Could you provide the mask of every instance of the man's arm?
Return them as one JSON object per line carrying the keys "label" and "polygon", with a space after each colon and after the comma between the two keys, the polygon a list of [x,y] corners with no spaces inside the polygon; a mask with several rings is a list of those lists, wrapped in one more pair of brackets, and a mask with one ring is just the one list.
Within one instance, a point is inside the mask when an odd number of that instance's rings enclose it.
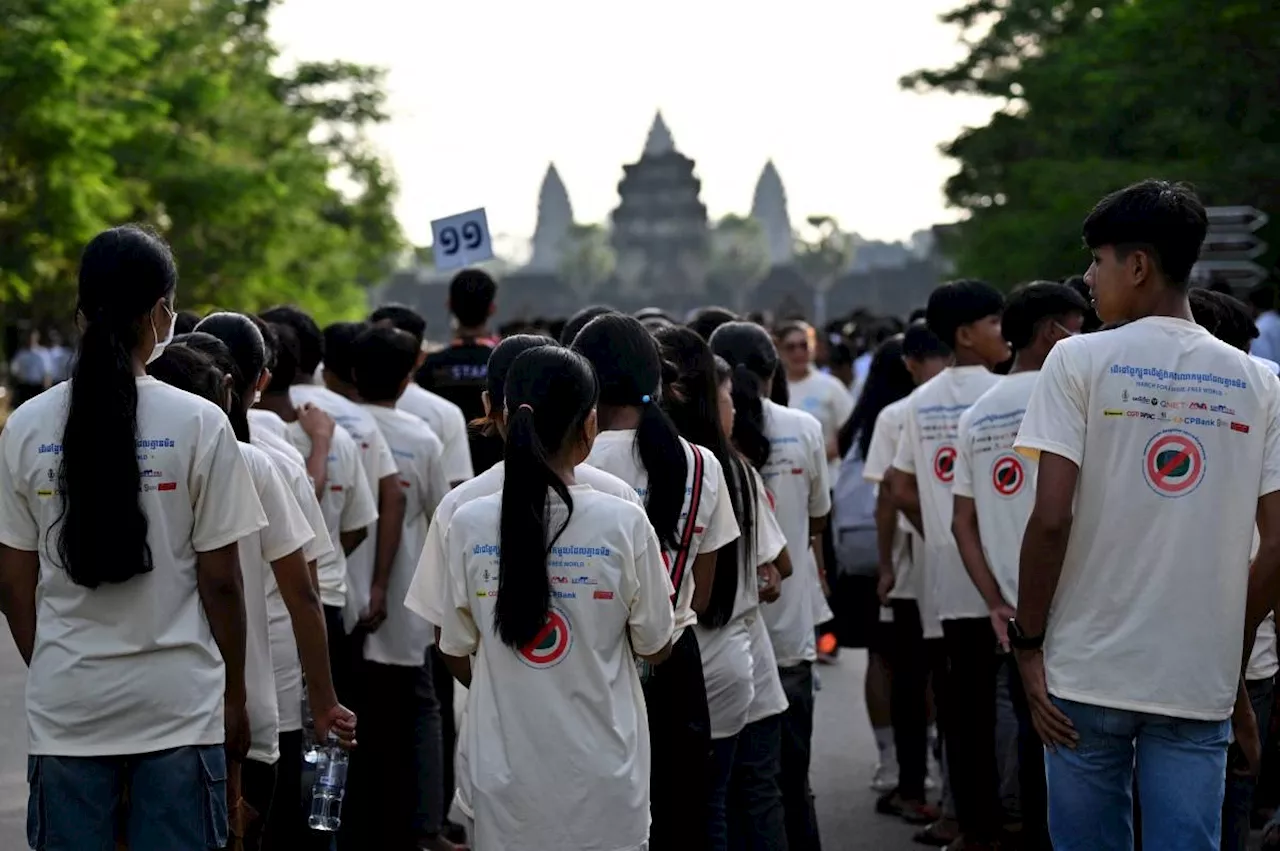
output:
{"label": "man's arm", "polygon": [[33,653],[36,628],[36,590],[39,573],[39,557],[38,552],[14,549],[0,544],[0,609],[7,619],[10,631],[17,647],[25,662],[29,667]]}
{"label": "man's arm", "polygon": [[1039,462],[1039,473],[1034,504],[1024,535],[1019,560],[1019,594],[1017,604],[1018,623],[1029,636],[1036,636],[1044,634],[1049,609],[1060,578],[1073,519],[1073,506],[1079,471],[1077,465],[1065,457],[1042,451]]}
{"label": "man's arm", "polygon": [[919,535],[924,538],[924,534],[921,512],[917,478],[914,474],[894,468],[891,476],[886,476],[886,481],[889,485],[891,500],[895,508],[904,514]]}
{"label": "man's arm", "polygon": [[955,539],[967,573],[982,596],[989,610],[993,628],[1002,648],[1008,649],[1007,627],[1009,619],[1014,616],[1014,609],[1004,597],[986,559],[981,539],[975,500],[971,497],[955,495],[953,499],[953,513],[952,532]]}
{"label": "man's arm", "polygon": [[197,579],[198,593],[214,639],[224,661],[227,747],[230,754],[241,756],[248,751],[249,736],[245,681],[246,619],[241,569],[238,558],[238,543],[233,542],[218,549],[197,553]]}
{"label": "man's arm", "polygon": [[328,458],[336,425],[334,421],[327,413],[308,402],[298,409],[298,422],[311,441],[311,451],[306,460],[306,468],[315,488],[317,499],[322,498],[327,484]]}
{"label": "man's arm", "polygon": [[406,506],[406,498],[400,485],[399,472],[379,479],[378,519],[376,526],[376,547],[373,579],[371,584],[369,608],[363,624],[371,630],[376,630],[386,618],[387,603],[386,598],[390,575],[400,543]]}

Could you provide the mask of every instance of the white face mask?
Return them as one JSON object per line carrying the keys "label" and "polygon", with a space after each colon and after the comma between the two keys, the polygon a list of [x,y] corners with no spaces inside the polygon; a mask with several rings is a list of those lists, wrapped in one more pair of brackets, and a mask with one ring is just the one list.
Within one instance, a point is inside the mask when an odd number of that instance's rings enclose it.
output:
{"label": "white face mask", "polygon": [[259,404],[261,400],[262,394],[260,390],[255,390],[253,400],[253,407]]}
{"label": "white face mask", "polygon": [[170,315],[170,323],[167,335],[163,341],[159,339],[154,326],[154,319],[151,319],[152,331],[156,342],[152,352],[146,362],[148,365],[152,363],[161,356],[164,350],[174,337],[174,330],[176,323],[176,314],[172,311],[166,305],[165,309]]}

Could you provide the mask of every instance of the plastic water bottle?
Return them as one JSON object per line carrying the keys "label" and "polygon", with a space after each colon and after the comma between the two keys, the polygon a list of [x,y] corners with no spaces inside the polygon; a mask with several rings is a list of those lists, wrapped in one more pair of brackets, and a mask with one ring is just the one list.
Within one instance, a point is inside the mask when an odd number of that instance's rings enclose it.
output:
{"label": "plastic water bottle", "polygon": [[303,761],[309,765],[315,765],[320,755],[322,749],[315,736],[314,722],[310,707],[304,680],[304,685],[301,704],[301,713],[303,725]]}
{"label": "plastic water bottle", "polygon": [[316,775],[312,790],[312,800],[309,824],[311,829],[328,832],[337,832],[341,823],[341,808],[344,795],[348,764],[348,754],[339,746],[337,737],[330,732],[325,747],[319,749],[315,765]]}

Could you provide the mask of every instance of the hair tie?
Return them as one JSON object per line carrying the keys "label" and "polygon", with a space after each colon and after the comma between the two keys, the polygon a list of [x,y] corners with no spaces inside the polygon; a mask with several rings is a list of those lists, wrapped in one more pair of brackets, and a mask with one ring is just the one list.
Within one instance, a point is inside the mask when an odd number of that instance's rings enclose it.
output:
{"label": "hair tie", "polygon": [[646,394],[641,397],[641,404],[649,404],[651,401],[651,395]]}
{"label": "hair tie", "polygon": [[525,403],[518,406],[518,410],[528,410],[532,414],[534,410],[531,404]]}

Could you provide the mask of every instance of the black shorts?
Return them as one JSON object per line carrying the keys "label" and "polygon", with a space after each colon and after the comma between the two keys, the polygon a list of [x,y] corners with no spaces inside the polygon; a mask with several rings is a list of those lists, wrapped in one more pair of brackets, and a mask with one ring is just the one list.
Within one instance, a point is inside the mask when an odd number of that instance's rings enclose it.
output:
{"label": "black shorts", "polygon": [[829,603],[835,616],[835,630],[840,647],[879,649],[884,631],[880,622],[880,605],[877,592],[877,577],[845,575],[837,577],[832,588],[832,598]]}

